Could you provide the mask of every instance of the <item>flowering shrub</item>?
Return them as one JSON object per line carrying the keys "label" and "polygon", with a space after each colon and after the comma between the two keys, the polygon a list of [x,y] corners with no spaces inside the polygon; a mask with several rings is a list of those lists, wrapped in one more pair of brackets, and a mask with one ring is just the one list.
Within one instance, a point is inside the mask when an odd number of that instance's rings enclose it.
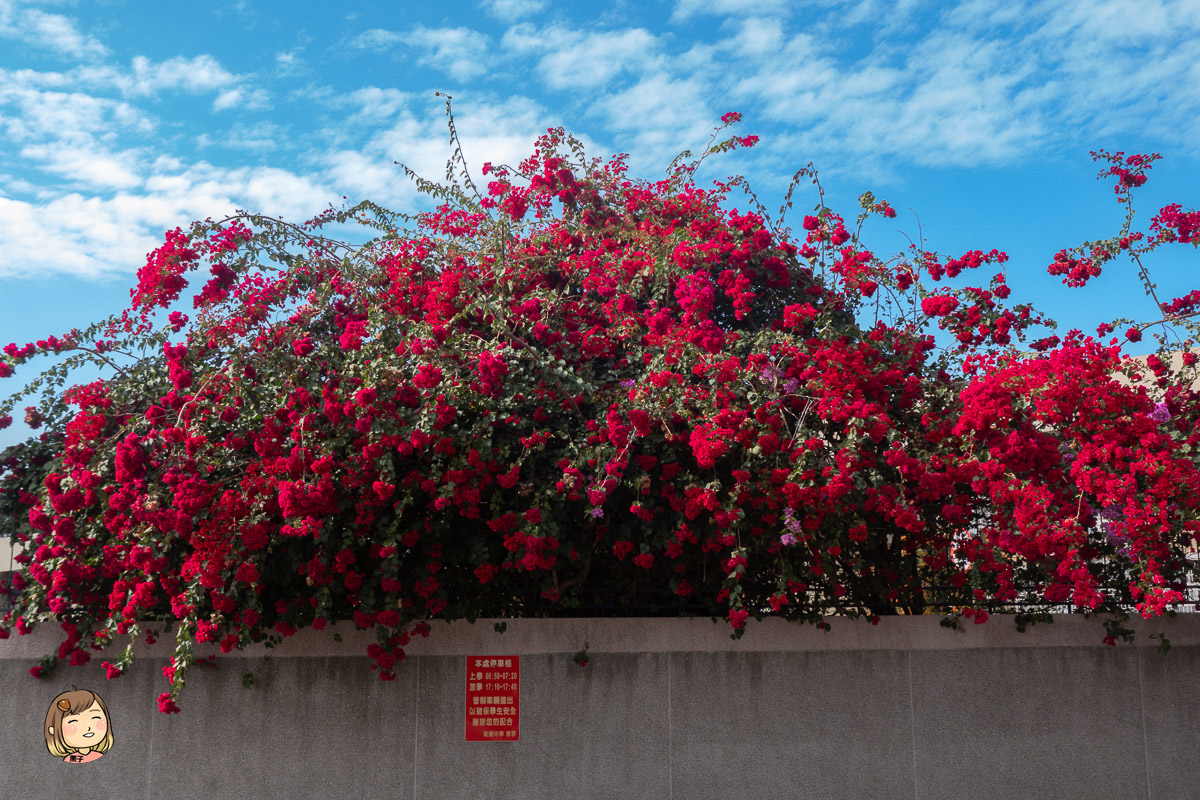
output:
{"label": "flowering shrub", "polygon": [[[146,620],[174,626],[177,644],[159,709],[172,712],[199,642],[228,651],[343,620],[378,633],[369,653],[381,677],[390,680],[411,636],[428,634],[428,620],[554,614],[692,614],[722,616],[738,634],[751,616],[819,622],[826,614],[959,613],[982,623],[993,605],[1056,603],[1094,612],[1159,614],[1179,600],[1197,520],[1195,357],[1130,362],[1105,324],[1096,335],[1026,339],[1042,319],[1027,305],[1010,305],[1002,251],[973,251],[954,259],[917,248],[885,262],[862,242],[864,223],[896,212],[867,193],[852,224],[819,201],[797,235],[762,211],[730,210],[737,179],[704,190],[691,179],[707,154],[754,144],[754,137],[715,139],[697,160],[685,154],[659,182],[630,179],[623,157],[588,161],[574,138],[552,129],[517,168],[484,164],[487,186],[476,188],[464,167],[449,187],[418,181],[441,204],[410,219],[365,202],[297,226],[249,213],[170,232],[140,272],[129,311],[67,336],[3,350],[5,377],[40,352],[72,352],[17,397],[46,388],[28,415],[46,430],[5,453],[0,513],[26,547],[0,636],[56,619],[67,636],[35,674],[127,636],[131,646],[103,668],[110,679],[127,669]],[[1049,270],[1082,285],[1120,252],[1141,259],[1164,243],[1197,243],[1195,213],[1169,205],[1144,234],[1132,232],[1132,206],[1119,236],[1058,253]],[[1161,320],[1129,324],[1128,341],[1155,325],[1191,328],[1198,293],[1158,304]],[[1154,158],[1101,153],[1126,203]],[[112,377],[58,391],[56,387],[85,359],[110,365]],[[378,235],[358,247],[330,238],[329,227],[356,222]],[[191,306],[155,323],[192,285]],[[974,270],[994,272],[981,286],[959,285]]]}

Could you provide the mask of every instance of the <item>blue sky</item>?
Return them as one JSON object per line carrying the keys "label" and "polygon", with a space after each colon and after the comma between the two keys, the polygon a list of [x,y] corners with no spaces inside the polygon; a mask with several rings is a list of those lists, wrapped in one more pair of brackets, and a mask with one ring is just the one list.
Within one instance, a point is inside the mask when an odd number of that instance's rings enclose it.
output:
{"label": "blue sky", "polygon": [[[167,229],[241,208],[301,220],[346,196],[409,210],[420,202],[393,160],[436,179],[449,152],[439,90],[453,95],[458,128],[471,164],[519,161],[546,127],[563,125],[588,143],[594,156],[628,151],[634,173],[655,178],[678,151],[702,145],[723,112],[743,112],[738,132],[762,137],[754,149],[710,162],[701,181],[745,173],[769,208],[777,208],[790,174],[811,160],[820,169],[830,205],[852,217],[857,196],[868,189],[898,207],[899,218],[873,227],[870,241],[882,253],[896,252],[923,234],[928,247],[953,256],[974,248],[1007,250],[1013,294],[1033,301],[1066,327],[1086,328],[1116,316],[1148,316],[1152,311],[1129,267],[1112,263],[1094,287],[1070,291],[1044,272],[1057,249],[1114,232],[1122,217],[1108,184],[1097,183],[1089,149],[1163,153],[1139,202],[1145,218],[1170,201],[1194,208],[1200,184],[1200,3],[1195,0],[1009,0],[850,2],[839,0],[648,0],[594,4],[522,0],[448,0],[436,3],[301,4],[250,0],[201,4],[0,0],[0,344],[41,339],[123,309],[137,269]],[[1164,295],[1189,292],[1195,251],[1188,248],[1155,261]],[[0,448],[26,435],[20,423],[0,433]],[[795,214],[815,202],[815,194],[800,193]],[[31,377],[33,362],[8,381]]]}

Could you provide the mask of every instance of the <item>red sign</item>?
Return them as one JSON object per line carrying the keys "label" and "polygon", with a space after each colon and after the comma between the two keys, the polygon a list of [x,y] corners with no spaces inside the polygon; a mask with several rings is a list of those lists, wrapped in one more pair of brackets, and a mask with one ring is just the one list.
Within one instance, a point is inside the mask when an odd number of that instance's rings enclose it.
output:
{"label": "red sign", "polygon": [[520,656],[468,656],[466,676],[466,741],[519,741]]}

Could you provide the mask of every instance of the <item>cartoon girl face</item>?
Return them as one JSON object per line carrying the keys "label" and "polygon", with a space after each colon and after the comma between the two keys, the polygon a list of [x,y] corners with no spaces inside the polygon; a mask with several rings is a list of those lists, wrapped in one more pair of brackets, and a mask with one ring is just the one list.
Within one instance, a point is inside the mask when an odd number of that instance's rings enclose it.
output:
{"label": "cartoon girl face", "polygon": [[103,741],[108,731],[108,721],[105,713],[98,703],[93,703],[89,708],[78,714],[68,714],[62,718],[63,742],[69,747],[79,750],[87,750]]}
{"label": "cartoon girl face", "polygon": [[78,690],[73,687],[71,691],[60,694],[53,700],[47,713],[44,730],[47,749],[51,755],[76,763],[93,761],[112,748],[113,738],[111,719],[103,699],[96,693],[86,690]]}

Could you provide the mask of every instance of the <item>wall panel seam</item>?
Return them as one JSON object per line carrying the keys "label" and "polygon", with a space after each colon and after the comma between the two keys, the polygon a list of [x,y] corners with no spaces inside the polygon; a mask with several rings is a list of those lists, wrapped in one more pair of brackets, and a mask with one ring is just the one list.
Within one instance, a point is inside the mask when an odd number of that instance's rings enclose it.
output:
{"label": "wall panel seam", "polygon": [[1144,678],[1142,665],[1143,655],[1143,649],[1139,648],[1136,652],[1136,659],[1139,683],[1139,707],[1141,718],[1141,725],[1143,737],[1143,750],[1146,779],[1147,796],[1148,800],[1153,800],[1150,770],[1148,740],[1145,705]]}
{"label": "wall panel seam", "polygon": [[912,778],[914,795],[915,800],[919,800],[919,790],[917,764],[917,737],[915,715],[914,688],[913,683],[912,650],[906,651],[907,662],[910,717],[911,749],[913,774]]}
{"label": "wall panel seam", "polygon": [[418,774],[417,769],[418,763],[420,722],[419,718],[420,678],[420,668],[421,656],[414,657],[415,665],[414,694],[414,741],[412,767],[413,777],[412,795],[413,800],[417,800]]}

